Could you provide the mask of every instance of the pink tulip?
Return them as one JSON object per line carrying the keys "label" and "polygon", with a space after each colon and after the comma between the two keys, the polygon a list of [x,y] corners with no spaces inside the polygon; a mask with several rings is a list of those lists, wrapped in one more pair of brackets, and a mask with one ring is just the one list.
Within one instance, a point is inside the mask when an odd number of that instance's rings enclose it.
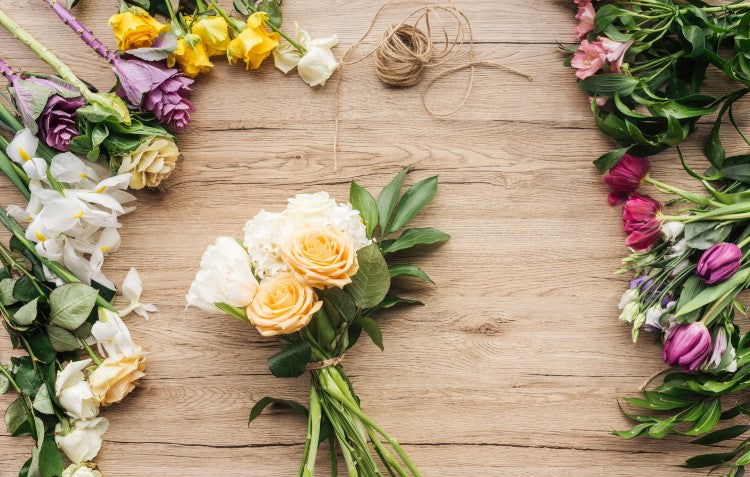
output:
{"label": "pink tulip", "polygon": [[703,252],[699,260],[696,272],[696,275],[700,278],[708,285],[713,285],[729,279],[739,270],[742,259],[742,251],[736,244],[730,243],[722,242],[714,245]]}
{"label": "pink tulip", "polygon": [[576,76],[582,80],[594,75],[604,67],[606,59],[606,52],[602,46],[596,42],[592,43],[584,39],[575,53],[571,61],[571,66],[577,69]]}
{"label": "pink tulip", "polygon": [[606,37],[597,37],[598,42],[606,52],[606,58],[610,63],[612,71],[619,73],[623,64],[625,55],[634,42],[633,39],[625,43],[614,41]]}
{"label": "pink tulip", "polygon": [[633,156],[629,154],[625,154],[622,158],[603,178],[604,182],[612,189],[608,197],[609,203],[614,206],[622,203],[628,198],[629,194],[637,190],[648,174],[650,170],[650,163],[648,158]]}
{"label": "pink tulip", "polygon": [[681,366],[685,371],[690,372],[695,371],[703,362],[708,356],[711,351],[711,338],[710,333],[706,327],[700,322],[680,325],[672,329],[668,335],[663,350],[663,358],[666,363],[671,366]]}
{"label": "pink tulip", "polygon": [[637,251],[648,250],[659,238],[661,230],[662,221],[659,216],[661,211],[661,204],[654,199],[648,196],[643,196],[636,193],[632,193],[626,202],[623,211],[623,229],[628,235],[625,245]]}
{"label": "pink tulip", "polygon": [[575,17],[580,23],[575,28],[573,32],[579,40],[583,39],[586,35],[594,30],[594,21],[596,14],[593,4],[589,2],[584,4],[579,4],[578,12]]}

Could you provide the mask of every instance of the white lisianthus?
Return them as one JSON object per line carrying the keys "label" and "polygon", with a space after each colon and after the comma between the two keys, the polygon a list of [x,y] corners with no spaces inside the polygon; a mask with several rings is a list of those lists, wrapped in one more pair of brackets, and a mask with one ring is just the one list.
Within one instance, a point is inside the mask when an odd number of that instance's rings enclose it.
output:
{"label": "white lisianthus", "polygon": [[632,288],[624,292],[618,304],[618,307],[621,311],[628,304],[638,299],[639,293],[636,288]]}
{"label": "white lisianthus", "polygon": [[334,35],[324,39],[312,40],[307,32],[303,30],[295,22],[297,41],[306,51],[301,57],[299,53],[292,45],[287,42],[281,44],[273,51],[275,66],[283,72],[287,73],[296,67],[299,75],[308,85],[312,87],[324,84],[340,65],[330,50],[338,44],[338,37]]}
{"label": "white lisianthus", "polygon": [[286,264],[281,259],[278,253],[278,246],[285,230],[290,230],[294,227],[284,215],[261,210],[257,215],[246,223],[244,230],[244,244],[250,257],[251,263],[256,276],[261,279],[268,278],[287,270]]}
{"label": "white lisianthus", "polygon": [[98,310],[98,321],[92,326],[91,333],[99,349],[100,353],[108,356],[123,355],[130,356],[139,354],[141,350],[133,341],[128,329],[122,320],[119,314],[115,313],[110,310],[100,307]]}
{"label": "white lisianthus", "polygon": [[58,447],[73,463],[78,464],[93,460],[101,449],[102,441],[102,435],[108,430],[108,420],[102,417],[92,419],[70,421],[70,429],[64,434],[62,424],[58,423],[55,429],[55,442]]}
{"label": "white lisianthus", "polygon": [[680,222],[670,221],[664,223],[661,228],[661,233],[664,239],[669,242],[672,243],[676,242],[683,232],[685,227],[684,223]]}
{"label": "white lisianthus", "polygon": [[94,464],[84,463],[78,464],[72,464],[63,471],[62,477],[102,477],[102,474],[95,468]]}
{"label": "white lisianthus", "polygon": [[640,312],[640,307],[638,303],[634,301],[631,301],[624,306],[621,314],[619,317],[620,320],[630,323],[634,322],[638,316]]}
{"label": "white lisianthus", "polygon": [[149,314],[157,311],[156,306],[151,304],[145,304],[140,301],[143,289],[142,285],[142,281],[139,274],[133,266],[126,276],[122,284],[121,291],[122,296],[130,301],[128,307],[124,310],[120,311],[120,315],[125,316],[132,312],[134,312],[146,319],[149,319]]}
{"label": "white lisianthus", "polygon": [[99,412],[99,403],[93,394],[91,388],[84,375],[83,370],[91,364],[91,359],[81,360],[82,361],[71,362],[58,372],[55,384],[55,390],[58,402],[70,417],[77,419],[90,419],[96,417]]}
{"label": "white lisianthus", "polygon": [[660,331],[662,328],[660,320],[665,311],[659,304],[655,304],[648,308],[645,315],[645,321],[643,327],[644,331],[653,332]]}
{"label": "white lisianthus", "polygon": [[210,312],[221,312],[214,303],[224,303],[232,306],[244,308],[251,303],[258,289],[258,283],[252,271],[250,258],[247,251],[234,239],[230,237],[218,237],[213,245],[208,247],[201,260],[200,269],[195,278],[186,297],[188,305],[197,307]]}

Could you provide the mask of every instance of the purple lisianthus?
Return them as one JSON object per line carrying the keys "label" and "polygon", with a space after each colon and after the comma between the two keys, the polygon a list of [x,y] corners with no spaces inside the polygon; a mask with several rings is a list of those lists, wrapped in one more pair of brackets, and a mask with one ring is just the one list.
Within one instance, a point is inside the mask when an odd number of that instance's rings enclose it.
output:
{"label": "purple lisianthus", "polygon": [[690,372],[695,371],[703,363],[710,353],[712,349],[711,340],[711,336],[706,326],[699,322],[694,322],[689,324],[679,325],[670,330],[664,345],[663,352],[663,358],[666,363],[671,366],[681,366],[685,371]]}
{"label": "purple lisianthus", "polygon": [[48,100],[46,106],[37,120],[40,135],[47,145],[61,151],[69,151],[72,139],[80,135],[77,125],[76,118],[76,111],[85,104],[84,98],[80,96],[75,98],[67,98],[57,95],[52,95]]}
{"label": "purple lisianthus", "polygon": [[190,101],[192,80],[175,68],[166,68],[157,63],[144,61],[138,59],[114,57],[112,63],[115,71],[120,81],[118,95],[142,111],[153,113],[160,122],[178,129],[184,128],[190,120],[190,114],[196,109]]}

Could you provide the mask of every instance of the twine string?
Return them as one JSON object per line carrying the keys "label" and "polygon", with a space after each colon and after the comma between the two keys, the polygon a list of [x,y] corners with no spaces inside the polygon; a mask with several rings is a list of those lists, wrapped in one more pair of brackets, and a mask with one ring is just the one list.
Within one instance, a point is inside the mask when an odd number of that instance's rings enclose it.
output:
{"label": "twine string", "polygon": [[309,371],[323,369],[329,367],[338,366],[343,360],[345,355],[342,355],[316,362],[308,363],[305,368]]}

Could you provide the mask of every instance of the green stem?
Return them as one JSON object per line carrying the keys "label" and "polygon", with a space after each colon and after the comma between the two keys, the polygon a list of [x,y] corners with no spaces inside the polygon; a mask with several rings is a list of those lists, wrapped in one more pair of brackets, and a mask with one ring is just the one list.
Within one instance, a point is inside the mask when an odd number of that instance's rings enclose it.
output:
{"label": "green stem", "polygon": [[[277,33],[282,37],[297,50],[300,55],[302,56],[308,51],[303,47],[297,42],[293,40],[270,21],[266,23],[273,31]],[[253,5],[249,3],[245,0],[243,0],[246,7],[254,13],[258,13],[259,10]],[[216,1],[211,0],[213,4]]]}
{"label": "green stem", "polygon": [[22,391],[7,369],[1,364],[0,365],[0,372],[5,375],[11,385],[16,391],[18,394],[22,394]]}
{"label": "green stem", "polygon": [[23,343],[25,349],[29,355],[31,359],[34,370],[37,374],[40,374],[37,363],[38,360],[29,343],[27,339],[23,336],[22,332],[17,334]]}
{"label": "green stem", "polygon": [[[18,394],[26,413],[29,424],[32,431],[32,435],[36,439],[37,434],[36,429],[36,423],[34,419],[34,414],[32,409],[29,403],[31,402],[30,398],[26,395],[23,392],[7,369],[0,363],[0,372],[6,376],[9,381],[11,385]],[[27,399],[29,400],[27,403]]]}
{"label": "green stem", "polygon": [[13,267],[19,271],[29,279],[37,291],[40,297],[46,296],[46,294],[39,284],[35,276],[24,267],[19,264],[12,256],[11,252],[2,244],[0,242],[0,252],[3,256]]}
{"label": "green stem", "polygon": [[102,363],[98,356],[97,356],[88,344],[83,338],[79,338],[80,342],[91,358],[97,366],[101,366]]}
{"label": "green stem", "polygon": [[77,88],[82,95],[88,100],[92,99],[93,94],[86,85],[73,72],[70,68],[66,65],[54,54],[21,27],[9,16],[0,9],[0,24],[4,27],[18,40],[30,49],[41,59],[51,66],[61,78]]}
{"label": "green stem", "polygon": [[226,11],[221,8],[216,2],[215,0],[210,0],[211,5],[224,20],[231,26],[233,30],[238,33],[242,31],[239,24],[230,16],[228,15]]}
{"label": "green stem", "polygon": [[309,447],[309,453],[306,460],[302,476],[307,477],[312,477],[314,474],[314,470],[319,444],[320,431],[322,415],[321,410],[320,399],[318,395],[314,381],[311,383],[310,398],[309,421],[311,424],[308,431]]}
{"label": "green stem", "polygon": [[349,477],[359,477],[356,465],[352,456],[349,444],[345,433],[341,427],[341,425],[334,414],[326,400],[321,401],[322,408],[334,430],[336,437],[339,442],[343,457],[346,464]]}
{"label": "green stem", "polygon": [[664,192],[672,193],[699,205],[721,207],[725,205],[716,201],[712,200],[704,195],[690,192],[677,188],[657,180],[649,176],[645,176],[644,181],[653,185]]}

